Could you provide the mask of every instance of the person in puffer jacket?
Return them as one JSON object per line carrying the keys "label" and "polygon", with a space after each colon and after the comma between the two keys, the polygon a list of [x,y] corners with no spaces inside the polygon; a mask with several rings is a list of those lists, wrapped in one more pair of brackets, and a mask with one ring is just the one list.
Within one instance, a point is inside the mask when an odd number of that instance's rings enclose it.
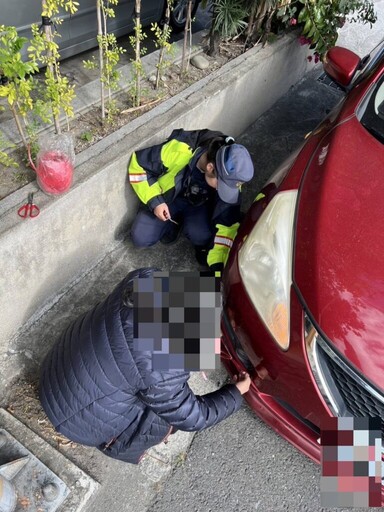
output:
{"label": "person in puffer jacket", "polygon": [[182,370],[159,371],[152,368],[151,352],[134,349],[133,303],[130,299],[134,280],[151,277],[155,269],[148,268],[131,272],[122,280],[105,300],[80,317],[68,327],[47,355],[42,366],[40,384],[40,400],[46,413],[56,430],[74,442],[98,448],[111,457],[137,465],[147,449],[163,441],[174,430],[199,431],[216,424],[230,416],[242,406],[242,394],[249,390],[250,378],[247,374],[239,377],[238,382],[226,385],[214,392],[201,396],[195,395],[188,385],[189,372]]}

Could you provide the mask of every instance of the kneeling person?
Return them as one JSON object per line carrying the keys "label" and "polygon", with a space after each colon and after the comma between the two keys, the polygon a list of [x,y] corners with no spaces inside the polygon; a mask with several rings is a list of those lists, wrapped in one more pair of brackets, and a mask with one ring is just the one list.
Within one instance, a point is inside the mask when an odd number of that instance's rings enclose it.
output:
{"label": "kneeling person", "polygon": [[192,131],[178,129],[173,131],[166,142],[137,151],[131,157],[128,169],[130,183],[141,201],[142,206],[131,228],[131,234],[134,245],[141,247],[148,247],[158,242],[170,243],[175,240],[178,230],[176,224],[183,224],[184,235],[194,244],[197,261],[202,265],[207,265],[214,270],[221,270],[225,264],[230,246],[236,234],[240,217],[241,185],[251,180],[254,172],[252,160],[246,148],[220,132],[205,129]]}
{"label": "kneeling person", "polygon": [[[203,338],[217,338],[208,327],[217,324],[218,315],[211,312],[212,307],[218,309],[217,299],[211,299],[218,296],[220,287],[219,278],[212,289],[200,300],[196,285],[196,276],[187,275],[181,286],[174,275],[167,277],[153,269],[140,269],[129,274],[105,300],[71,324],[46,356],[42,368],[40,386],[40,398],[44,409],[56,430],[75,442],[99,448],[108,456],[134,464],[138,463],[147,449],[159,443],[175,430],[198,431],[218,423],[237,411],[242,403],[242,394],[249,390],[250,380],[248,375],[241,376],[236,384],[229,384],[214,392],[201,396],[195,395],[188,385],[189,370],[198,370],[204,351],[200,351],[200,359],[196,359],[196,341],[203,344]],[[175,341],[180,344],[183,337],[184,343],[183,350],[171,348]],[[192,350],[186,350],[187,341],[193,345]],[[182,357],[183,352],[191,353]]]}

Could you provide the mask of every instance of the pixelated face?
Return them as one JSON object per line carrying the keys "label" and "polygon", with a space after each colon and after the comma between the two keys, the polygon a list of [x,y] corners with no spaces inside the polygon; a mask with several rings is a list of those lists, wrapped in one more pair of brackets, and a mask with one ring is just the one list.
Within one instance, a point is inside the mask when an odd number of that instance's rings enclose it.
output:
{"label": "pixelated face", "polygon": [[383,425],[380,417],[330,417],[323,421],[321,432],[322,459],[321,494],[321,503],[323,507],[382,507],[382,495],[381,488],[384,466],[382,460],[382,433]]}
{"label": "pixelated face", "polygon": [[133,294],[134,346],[135,350],[152,352],[152,369],[157,370],[180,370],[191,371],[215,369],[219,367],[220,343],[220,326],[221,306],[220,277],[212,273],[186,272],[154,272],[152,277],[134,279]]}

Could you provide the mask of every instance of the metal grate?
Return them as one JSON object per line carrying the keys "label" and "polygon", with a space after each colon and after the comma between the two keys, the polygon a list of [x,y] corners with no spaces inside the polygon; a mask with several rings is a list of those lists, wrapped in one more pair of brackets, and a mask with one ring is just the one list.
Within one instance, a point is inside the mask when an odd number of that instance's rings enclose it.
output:
{"label": "metal grate", "polygon": [[335,82],[324,72],[317,78],[317,82],[318,81],[324,85],[336,90],[345,92],[343,88],[341,87]]}

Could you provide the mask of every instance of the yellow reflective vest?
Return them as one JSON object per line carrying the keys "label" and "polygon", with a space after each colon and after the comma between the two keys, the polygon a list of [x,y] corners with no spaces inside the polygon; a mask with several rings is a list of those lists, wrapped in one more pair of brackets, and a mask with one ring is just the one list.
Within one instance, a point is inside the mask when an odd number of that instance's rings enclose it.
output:
{"label": "yellow reflective vest", "polygon": [[[161,203],[170,204],[181,191],[186,173],[193,171],[189,165],[196,151],[203,146],[205,142],[214,137],[223,135],[222,133],[209,130],[202,130],[186,131],[182,129],[173,130],[171,135],[166,142],[136,151],[132,155],[128,167],[129,181],[140,200],[152,211]],[[216,193],[216,202],[211,220],[216,229],[216,235],[209,246],[208,263],[211,266],[215,264],[225,264],[239,224],[240,214],[240,201],[235,205],[228,204],[221,200]]]}

